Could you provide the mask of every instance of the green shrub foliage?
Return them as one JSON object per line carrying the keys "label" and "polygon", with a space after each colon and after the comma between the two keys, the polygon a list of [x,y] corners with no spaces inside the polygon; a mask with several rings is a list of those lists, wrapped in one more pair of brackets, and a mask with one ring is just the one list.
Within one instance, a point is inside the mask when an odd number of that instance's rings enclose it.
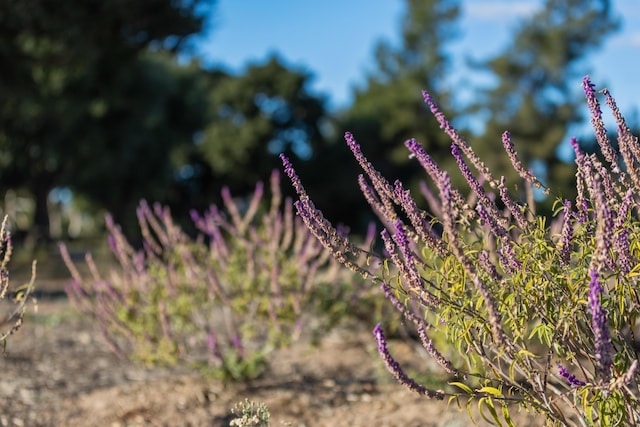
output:
{"label": "green shrub foliage", "polygon": [[[388,268],[372,276],[366,264],[355,262],[362,250],[338,233],[312,203],[289,160],[282,155],[283,165],[300,198],[295,204],[299,216],[337,260],[379,284],[387,299],[415,326],[425,350],[451,378],[444,389],[431,389],[410,378],[392,356],[381,323],[373,329],[378,350],[388,369],[401,384],[430,398],[479,404],[481,416],[499,425],[514,425],[509,410],[514,406],[543,415],[548,425],[637,425],[640,421],[637,332],[640,304],[637,288],[640,271],[640,223],[637,210],[640,199],[640,148],[607,90],[601,91],[617,122],[617,148],[608,140],[595,87],[586,76],[583,85],[601,155],[588,155],[571,139],[575,151],[577,200],[567,201],[540,182],[520,161],[507,131],[502,136],[503,147],[522,181],[507,183],[504,178],[495,177],[442,113],[428,93],[423,93],[425,102],[451,141],[451,153],[470,190],[467,198],[460,189],[453,187],[448,173],[440,168],[415,139],[404,143],[427,173],[437,193],[424,186],[432,211],[422,210],[400,181],[390,183],[371,165],[350,133],[346,133],[347,144],[366,173],[358,178],[364,195],[385,226],[381,236],[386,251],[379,257]],[[557,199],[552,219],[536,214],[533,195],[537,190]],[[523,198],[517,189],[525,189]]]}
{"label": "green shrub foliage", "polygon": [[96,320],[108,342],[116,353],[147,364],[173,365],[178,363],[195,366],[205,374],[224,380],[248,380],[263,372],[269,351],[297,339],[305,326],[309,326],[309,313],[318,308],[327,309],[330,315],[314,325],[323,335],[326,326],[335,324],[345,312],[344,297],[357,295],[356,284],[365,282],[348,280],[340,267],[293,213],[291,199],[283,203],[280,191],[279,173],[272,173],[270,203],[265,207],[263,183],[258,183],[251,199],[234,199],[226,188],[223,192],[224,209],[212,205],[204,215],[192,211],[192,219],[199,233],[195,238],[189,237],[173,220],[168,209],[159,205],[151,206],[143,201],[137,211],[143,241],[141,249],[134,249],[109,215],[106,220],[111,248],[118,265],[102,275],[90,255],[85,256],[91,278],[85,279],[72,261],[65,246],[61,244],[61,252],[73,278],[67,289],[70,298],[81,311]]}

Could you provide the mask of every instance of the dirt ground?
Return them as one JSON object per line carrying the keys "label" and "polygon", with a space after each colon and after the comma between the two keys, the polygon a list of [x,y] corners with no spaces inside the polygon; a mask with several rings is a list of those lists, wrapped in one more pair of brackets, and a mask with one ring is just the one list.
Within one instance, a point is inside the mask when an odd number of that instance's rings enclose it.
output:
{"label": "dirt ground", "polygon": [[[461,413],[455,405],[448,407],[446,402],[432,401],[407,391],[391,380],[375,353],[375,345],[370,330],[364,325],[333,331],[317,349],[300,342],[290,349],[272,355],[270,369],[264,377],[249,384],[226,386],[204,380],[192,372],[183,370],[145,369],[116,357],[103,342],[96,326],[78,314],[61,292],[39,296],[37,312],[29,314],[22,329],[9,340],[6,353],[0,356],[2,375],[0,382],[0,426],[104,426],[113,427],[136,426],[228,426],[231,420],[230,407],[246,398],[267,404],[271,414],[271,425],[308,426],[442,426],[455,427],[471,425],[465,410]],[[527,421],[521,414],[518,425],[541,425],[543,420]],[[396,352],[410,354],[411,350],[398,344],[394,347]],[[477,425],[487,425],[479,420]]]}

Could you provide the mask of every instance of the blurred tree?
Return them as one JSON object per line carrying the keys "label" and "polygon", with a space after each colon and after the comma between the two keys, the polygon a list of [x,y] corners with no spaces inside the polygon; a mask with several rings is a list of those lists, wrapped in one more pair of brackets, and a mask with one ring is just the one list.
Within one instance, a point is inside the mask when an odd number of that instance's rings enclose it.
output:
{"label": "blurred tree", "polygon": [[78,166],[71,168],[64,167],[61,173],[59,184],[83,195],[109,211],[118,221],[128,228],[135,222],[135,209],[141,197],[152,201],[171,202],[180,168],[188,163],[187,154],[193,144],[194,137],[204,126],[207,116],[207,94],[210,84],[206,74],[195,61],[187,65],[179,65],[170,53],[146,51],[138,55],[136,59],[121,67],[120,73],[111,90],[107,87],[101,88],[109,94],[91,104],[91,114],[82,123],[77,123],[74,132],[75,139],[87,143],[76,145],[73,154],[65,157],[65,161]]}
{"label": "blurred tree", "polygon": [[455,38],[457,30],[456,23],[459,13],[459,0],[407,0],[402,23],[402,38],[399,46],[394,46],[386,41],[379,42],[375,49],[376,68],[368,76],[364,86],[355,90],[354,103],[339,115],[335,127],[339,130],[336,143],[318,153],[316,161],[325,165],[315,170],[321,174],[331,169],[331,176],[312,180],[327,186],[333,186],[330,199],[323,200],[323,194],[314,197],[318,204],[329,212],[332,218],[348,223],[362,222],[365,209],[364,200],[353,177],[353,160],[342,138],[344,131],[352,132],[368,157],[384,175],[392,179],[401,179],[409,186],[415,177],[424,178],[416,162],[408,160],[408,152],[403,145],[404,141],[413,137],[420,141],[435,158],[448,161],[450,157],[449,141],[440,129],[423,102],[421,91],[428,90],[444,110],[450,112],[452,108],[446,83],[447,74],[450,69],[450,59],[446,51],[447,45]]}
{"label": "blurred tree", "polygon": [[[539,11],[521,22],[511,42],[502,53],[490,59],[482,64],[496,77],[497,85],[488,89],[478,98],[477,111],[484,111],[488,118],[483,135],[478,142],[478,147],[488,154],[492,147],[499,147],[501,133],[508,129],[519,155],[525,164],[534,165],[534,172],[552,188],[561,190],[565,197],[571,196],[574,167],[558,157],[557,147],[564,139],[569,127],[582,119],[580,111],[584,111],[584,95],[580,88],[581,79],[587,72],[582,61],[586,55],[601,45],[605,37],[617,28],[608,0],[547,0]],[[506,156],[484,155],[489,167],[506,172],[510,170]]]}
{"label": "blurred tree", "polygon": [[154,58],[147,51],[166,51],[176,54],[188,47],[188,38],[202,29],[207,3],[203,0],[99,0],[52,2],[45,0],[11,0],[0,2],[0,102],[0,189],[23,187],[31,192],[35,201],[34,231],[40,238],[48,236],[47,196],[55,186],[72,184],[114,208],[118,206],[115,196],[106,194],[112,186],[131,195],[139,193],[134,186],[143,186],[167,173],[165,157],[175,142],[164,136],[168,126],[160,123],[170,115],[169,122],[183,121],[181,132],[188,133],[190,124],[175,97],[187,77],[183,75],[179,82],[168,83],[169,77],[179,71],[168,65],[166,58]]}
{"label": "blurred tree", "polygon": [[256,181],[267,179],[272,169],[281,167],[277,154],[283,152],[302,161],[308,161],[312,155],[325,141],[321,129],[323,122],[327,120],[324,98],[311,94],[308,87],[311,77],[307,72],[287,67],[274,55],[262,64],[252,64],[240,75],[215,76],[215,83],[210,92],[211,118],[196,146],[211,170],[212,175],[227,184],[237,193],[252,189]]}

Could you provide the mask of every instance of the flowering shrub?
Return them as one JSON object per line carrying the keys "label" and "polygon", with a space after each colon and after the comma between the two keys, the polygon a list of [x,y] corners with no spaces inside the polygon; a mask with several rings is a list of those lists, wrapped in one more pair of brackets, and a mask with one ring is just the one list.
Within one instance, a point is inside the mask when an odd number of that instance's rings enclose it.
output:
{"label": "flowering shrub", "polygon": [[[416,140],[404,143],[439,190],[434,216],[420,208],[399,180],[391,184],[369,163],[351,134],[345,136],[347,144],[366,174],[359,177],[361,188],[373,210],[387,227],[380,233],[386,253],[381,258],[386,266],[395,266],[396,274],[387,270],[372,276],[366,264],[354,261],[363,251],[336,231],[313,204],[287,157],[281,156],[284,167],[300,198],[295,204],[299,216],[338,261],[378,283],[387,299],[415,326],[425,350],[450,377],[447,388],[431,390],[408,376],[390,352],[381,323],[373,331],[380,355],[389,370],[402,385],[431,399],[467,400],[467,410],[476,399],[483,417],[500,425],[514,425],[510,413],[511,404],[544,416],[548,425],[635,425],[640,423],[637,328],[640,309],[637,280],[640,273],[640,223],[637,210],[640,199],[640,148],[607,90],[602,91],[618,125],[617,151],[608,139],[593,84],[585,77],[583,84],[602,158],[582,152],[575,139],[570,139],[576,155],[576,201],[565,200],[558,196],[552,221],[535,214],[533,204],[513,197],[514,183],[495,177],[439,110],[429,93],[423,92],[425,102],[452,141],[451,152],[471,191],[467,200]],[[503,145],[512,164],[529,190],[533,187],[552,193],[519,161],[508,131],[502,135]],[[446,355],[453,349],[458,350],[456,359]]]}
{"label": "flowering shrub", "polygon": [[29,282],[15,289],[10,289],[8,265],[11,257],[13,248],[10,233],[7,228],[8,217],[5,216],[0,226],[0,300],[4,300],[9,295],[11,295],[13,302],[9,315],[3,316],[3,327],[0,331],[0,343],[5,347],[7,338],[19,330],[23,323],[24,317],[26,310],[26,304],[29,299],[34,287],[36,262],[34,261],[32,265],[32,269],[31,278]]}
{"label": "flowering shrub", "polygon": [[294,215],[290,200],[282,206],[278,172],[274,172],[271,178],[271,198],[269,206],[262,206],[264,187],[260,182],[248,203],[233,200],[227,188],[223,190],[224,211],[213,205],[204,215],[192,211],[192,218],[199,234],[195,239],[189,237],[173,220],[167,208],[142,202],[137,211],[143,241],[142,250],[134,249],[110,216],[106,219],[110,247],[119,265],[103,277],[89,254],[85,259],[92,278],[85,279],[72,262],[65,246],[61,245],[61,252],[73,278],[67,289],[70,298],[81,311],[96,320],[108,342],[116,353],[149,364],[172,365],[182,361],[195,366],[205,374],[225,380],[245,380],[259,375],[265,366],[267,353],[275,347],[284,345],[299,337],[307,319],[305,315],[317,307],[329,308],[334,317],[327,316],[317,327],[334,324],[346,309],[335,308],[344,304],[344,294],[355,295],[357,290],[344,276],[340,267]]}

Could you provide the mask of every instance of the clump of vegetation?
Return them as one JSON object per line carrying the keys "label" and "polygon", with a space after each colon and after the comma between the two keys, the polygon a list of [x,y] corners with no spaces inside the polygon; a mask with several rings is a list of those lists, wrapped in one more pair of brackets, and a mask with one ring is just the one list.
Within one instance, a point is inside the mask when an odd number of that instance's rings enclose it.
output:
{"label": "clump of vegetation", "polygon": [[243,401],[238,403],[231,409],[231,413],[236,417],[230,421],[230,426],[245,427],[268,427],[270,424],[270,413],[268,407],[263,403],[257,403],[246,399]]}
{"label": "clump of vegetation", "polygon": [[3,348],[6,346],[7,338],[19,330],[23,323],[26,310],[26,305],[29,300],[34,287],[36,268],[35,260],[32,265],[31,278],[29,282],[20,286],[15,289],[10,289],[10,276],[8,266],[13,250],[11,235],[8,229],[8,217],[5,216],[0,226],[0,300],[4,300],[10,298],[12,301],[9,314],[5,316],[2,321],[2,330],[0,330],[0,342]]}
{"label": "clump of vegetation", "polygon": [[[321,336],[347,312],[344,302],[358,296],[363,281],[351,280],[295,215],[289,199],[283,205],[278,172],[271,175],[271,197],[269,205],[265,207],[263,183],[258,184],[251,198],[234,200],[226,188],[222,193],[224,209],[212,205],[205,214],[192,212],[192,219],[199,233],[195,238],[190,237],[176,224],[167,208],[141,202],[137,212],[143,242],[141,250],[134,248],[109,216],[106,221],[111,249],[118,265],[103,276],[89,253],[85,258],[91,278],[86,279],[74,265],[65,246],[61,245],[61,252],[73,278],[67,289],[70,298],[82,312],[96,320],[108,342],[116,353],[147,364],[172,365],[180,363],[196,367],[204,374],[226,381],[253,379],[263,371],[270,351],[296,340],[304,329],[318,330]],[[309,313],[324,310],[320,321],[309,328]]]}
{"label": "clump of vegetation", "polygon": [[295,204],[299,216],[338,261],[378,283],[387,299],[416,329],[425,350],[451,378],[445,389],[431,389],[409,377],[391,354],[381,323],[373,330],[379,353],[388,369],[402,385],[429,398],[466,402],[470,417],[472,402],[477,402],[484,420],[502,425],[514,425],[509,411],[512,406],[542,415],[548,425],[637,425],[640,421],[637,330],[640,313],[638,282],[640,267],[640,147],[608,91],[602,91],[617,123],[617,145],[608,139],[594,86],[586,76],[583,84],[601,156],[587,155],[572,138],[576,159],[576,200],[569,201],[556,194],[557,204],[551,220],[536,213],[532,196],[524,201],[514,196],[516,188],[537,189],[552,194],[519,159],[507,131],[501,136],[506,153],[523,182],[507,183],[504,177],[496,178],[440,111],[430,95],[424,91],[424,100],[450,139],[452,156],[470,189],[468,198],[451,184],[450,174],[440,168],[415,139],[404,143],[429,176],[440,196],[433,197],[432,213],[422,210],[400,180],[390,184],[368,161],[351,134],[346,133],[346,141],[365,173],[358,178],[366,199],[385,225],[381,235],[386,253],[377,256],[394,269],[373,275],[366,263],[357,262],[364,252],[348,239],[340,235],[312,203],[290,161],[282,155],[283,165],[300,198]]}

